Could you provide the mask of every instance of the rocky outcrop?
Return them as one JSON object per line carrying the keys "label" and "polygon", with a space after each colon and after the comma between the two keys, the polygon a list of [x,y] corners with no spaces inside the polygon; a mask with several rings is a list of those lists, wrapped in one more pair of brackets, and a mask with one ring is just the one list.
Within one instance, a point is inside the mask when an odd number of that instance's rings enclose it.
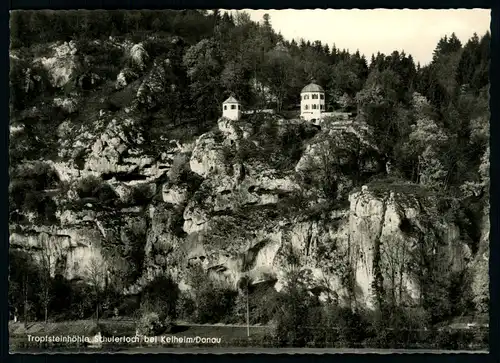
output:
{"label": "rocky outcrop", "polygon": [[129,118],[125,118],[121,120],[112,119],[108,124],[104,131],[100,136],[93,144],[90,152],[86,159],[84,170],[92,172],[101,175],[107,175],[111,176],[130,175],[130,180],[135,179],[145,181],[150,181],[155,180],[168,171],[164,162],[157,160],[151,156],[144,155],[142,148],[144,143],[144,139],[141,133],[137,128],[133,120]]}
{"label": "rocky outcrop", "polygon": [[[308,273],[311,289],[321,291],[323,297],[332,293],[345,302],[349,297],[349,289],[354,289],[357,302],[373,308],[374,282],[378,273],[383,277],[382,294],[393,294],[398,302],[413,303],[420,297],[420,283],[409,268],[415,249],[422,243],[428,243],[428,253],[435,253],[438,249],[444,254],[452,269],[459,271],[467,266],[471,257],[471,252],[466,244],[461,241],[458,227],[443,220],[437,211],[435,198],[422,196],[412,190],[411,184],[401,188],[397,185],[382,192],[367,187],[351,195],[348,209],[332,210],[320,221],[308,220],[306,210],[301,220],[285,219],[278,214],[266,217],[259,223],[259,214],[265,215],[267,206],[276,206],[284,195],[301,189],[293,175],[282,177],[264,165],[242,164],[247,174],[237,182],[233,176],[228,174],[222,149],[228,140],[237,141],[243,136],[239,129],[222,120],[218,123],[224,138],[217,140],[217,134],[207,132],[198,139],[190,161],[191,169],[206,179],[184,209],[184,231],[190,236],[198,236],[195,250],[215,277],[219,273],[225,281],[233,281],[244,273],[261,278],[277,278],[277,289],[281,287],[287,268],[285,253],[291,248],[299,253],[301,269]],[[378,151],[362,131],[368,129],[358,126],[337,127],[327,130],[325,135],[346,149],[350,146],[344,142],[352,139],[354,144],[365,148],[367,155]],[[348,275],[353,274],[355,286],[345,286]],[[213,248],[214,241],[219,241],[224,247]],[[238,217],[240,212],[246,216],[245,221]],[[377,166],[364,164],[368,170]],[[313,154],[313,146],[305,152]]]}
{"label": "rocky outcrop", "polygon": [[147,61],[149,60],[149,56],[142,43],[138,43],[138,44],[133,45],[130,50],[130,57],[133,63],[138,69],[143,70],[146,68]]}
{"label": "rocky outcrop", "polygon": [[126,68],[119,72],[116,80],[115,87],[117,89],[122,89],[135,80],[140,76],[130,68]]}
{"label": "rocky outcrop", "polygon": [[184,204],[187,200],[188,194],[189,193],[186,187],[178,186],[175,185],[171,187],[165,184],[162,190],[162,197],[164,202],[169,203],[175,205],[180,205]]}
{"label": "rocky outcrop", "polygon": [[11,249],[16,250],[29,250],[36,261],[44,259],[46,265],[51,271],[51,275],[60,274],[69,279],[81,278],[85,279],[89,278],[89,274],[96,265],[101,265],[104,270],[105,263],[101,253],[103,236],[95,223],[89,221],[77,226],[73,226],[65,228],[52,228],[36,227],[33,229],[11,231],[9,240]]}
{"label": "rocky outcrop", "polygon": [[[90,203],[78,211],[68,209],[58,211],[57,217],[61,225],[49,233],[60,248],[65,264],[64,275],[73,277],[83,276],[87,262],[80,268],[77,260],[89,261],[99,254],[115,262],[110,268],[111,274],[118,274],[122,265],[127,266],[126,258],[120,255],[125,249],[138,248],[132,241],[144,241],[140,251],[143,258],[140,278],[126,286],[126,293],[136,293],[149,281],[160,274],[171,273],[184,287],[186,272],[192,264],[201,264],[213,278],[233,289],[243,275],[251,277],[253,281],[268,281],[279,290],[285,283],[290,266],[290,254],[296,255],[303,278],[310,290],[324,299],[334,299],[342,304],[352,304],[353,300],[366,307],[373,307],[375,294],[392,295],[398,303],[413,304],[420,298],[420,282],[411,269],[413,256],[424,245],[426,255],[438,253],[444,257],[446,266],[457,272],[469,267],[472,260],[478,277],[474,287],[478,294],[484,290],[484,247],[481,257],[475,256],[461,239],[460,228],[444,219],[437,207],[438,199],[415,185],[387,184],[382,190],[378,184],[368,183],[358,191],[350,193],[348,205],[334,202],[330,196],[314,195],[314,190],[303,184],[300,174],[309,173],[308,167],[322,158],[322,147],[328,147],[340,168],[352,162],[351,155],[357,155],[358,166],[368,173],[376,171],[377,150],[366,126],[349,123],[325,124],[317,135],[306,146],[295,170],[275,170],[264,159],[240,160],[234,157],[243,143],[252,141],[252,128],[245,124],[222,119],[218,123],[219,130],[202,134],[192,146],[173,142],[168,152],[148,157],[141,148],[144,140],[132,118],[107,120],[103,116],[101,130],[87,131],[95,142],[80,146],[86,151],[84,167],[80,170],[68,162],[51,162],[61,179],[67,182],[90,175],[105,177],[123,205],[133,203],[134,188],[143,188],[149,206],[100,211]],[[11,236],[11,243],[18,248],[27,248],[43,238],[40,231],[35,231],[32,238],[17,232]],[[308,200],[297,212],[291,212],[290,202],[302,195]],[[278,123],[279,133],[291,125]],[[78,201],[77,197],[68,195],[67,201]],[[60,133],[70,132],[61,126]]]}
{"label": "rocky outcrop", "polygon": [[55,98],[53,102],[55,106],[60,108],[69,114],[76,112],[78,107],[78,103],[75,99],[67,98]]}
{"label": "rocky outcrop", "polygon": [[226,174],[227,168],[226,161],[225,161],[221,142],[217,138],[217,134],[210,132],[202,135],[198,138],[190,159],[190,169],[195,173],[203,177],[207,177],[210,175],[215,175]]}
{"label": "rocky outcrop", "polygon": [[67,84],[74,75],[77,68],[77,62],[76,55],[77,51],[76,44],[72,42],[66,42],[62,44],[57,44],[50,47],[53,54],[49,57],[41,57],[35,61],[38,62],[48,71],[50,78],[53,87],[60,88]]}
{"label": "rocky outcrop", "polygon": [[218,120],[218,128],[220,132],[224,135],[225,139],[232,141],[243,139],[248,139],[251,134],[252,130],[251,125],[244,122],[231,120],[223,117]]}

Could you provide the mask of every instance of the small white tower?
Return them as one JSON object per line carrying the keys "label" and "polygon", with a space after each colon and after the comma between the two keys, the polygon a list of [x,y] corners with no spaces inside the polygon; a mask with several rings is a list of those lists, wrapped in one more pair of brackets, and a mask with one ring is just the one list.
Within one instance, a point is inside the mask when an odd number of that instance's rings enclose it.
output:
{"label": "small white tower", "polygon": [[233,95],[223,102],[223,108],[222,113],[223,117],[227,118],[231,120],[239,120],[241,117],[241,106],[240,102],[233,97]]}
{"label": "small white tower", "polygon": [[301,92],[301,118],[308,120],[317,120],[321,118],[321,114],[325,111],[325,93],[323,89],[318,85],[313,82],[303,88]]}

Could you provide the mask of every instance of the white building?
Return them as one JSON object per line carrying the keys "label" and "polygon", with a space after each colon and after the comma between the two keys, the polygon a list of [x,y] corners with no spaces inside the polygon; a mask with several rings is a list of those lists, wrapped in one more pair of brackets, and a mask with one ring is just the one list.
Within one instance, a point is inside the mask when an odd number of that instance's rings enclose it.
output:
{"label": "white building", "polygon": [[227,100],[223,102],[223,107],[222,116],[228,119],[233,120],[239,120],[241,117],[241,106],[240,102],[233,97],[232,96],[227,99]]}
{"label": "white building", "polygon": [[301,118],[308,120],[319,120],[325,111],[325,93],[323,89],[318,84],[312,83],[303,88],[301,92]]}

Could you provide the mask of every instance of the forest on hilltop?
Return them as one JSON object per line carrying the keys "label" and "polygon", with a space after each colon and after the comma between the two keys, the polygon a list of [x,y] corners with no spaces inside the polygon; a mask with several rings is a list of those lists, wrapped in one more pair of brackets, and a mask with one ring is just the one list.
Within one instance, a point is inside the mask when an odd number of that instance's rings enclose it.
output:
{"label": "forest on hilltop", "polygon": [[[211,235],[208,243],[222,245],[227,252],[251,231],[254,236],[282,217],[316,226],[325,237],[343,221],[349,224],[349,196],[369,184],[372,200],[396,190],[406,202],[394,202],[402,211],[414,199],[430,232],[442,218],[457,228],[456,244],[470,249],[471,265],[449,273],[449,256],[424,251],[415,268],[423,294],[416,307],[396,304],[395,291],[384,290],[378,269],[372,285],[376,309],[371,312],[330,305],[326,311],[301,280],[299,262],[292,263],[292,276],[281,292],[256,292],[251,299],[251,323],[267,324],[275,318],[279,345],[336,340],[345,346],[368,341],[376,346],[405,344],[402,331],[409,326],[416,329],[441,324],[457,317],[488,314],[487,265],[482,256],[488,252],[484,212],[489,210],[489,101],[490,33],[474,35],[463,44],[453,33],[438,40],[430,64],[421,65],[403,51],[366,56],[317,41],[287,40],[273,29],[271,17],[267,13],[259,24],[246,13],[196,10],[93,11],[18,11],[11,13],[9,212],[11,231],[20,241],[25,230],[31,242],[50,229],[63,229],[62,239],[89,231],[94,217],[108,233],[103,240],[109,250],[116,276],[105,290],[76,283],[38,264],[18,245],[10,251],[9,303],[15,312],[36,321],[53,317],[61,321],[119,315],[145,318],[166,319],[169,327],[177,317],[202,322],[243,322],[245,311],[244,288],[223,289],[196,269],[191,278],[195,293],[193,298],[182,295],[170,275],[146,280],[146,263],[171,266],[167,256],[187,245],[186,216],[196,208],[206,208],[220,235]],[[336,126],[333,118],[318,128],[296,119],[301,89],[313,79],[326,90],[326,109],[353,113],[352,131]],[[238,125],[220,120],[222,101],[233,93],[249,109],[274,108],[277,115],[244,117]],[[216,186],[234,177],[249,182],[229,209],[214,211],[202,204],[219,196]],[[327,141],[318,167],[306,169],[305,176],[296,171],[308,152],[314,157],[312,144]],[[335,244],[328,239],[329,245],[318,248],[318,261],[343,269],[339,250],[326,251]],[[122,292],[140,280],[147,282],[136,300]],[[212,157],[228,175],[196,162],[194,154],[200,159]],[[340,328],[334,337],[308,330],[310,325]],[[150,236],[172,242],[167,253],[150,241]],[[402,236],[412,236],[417,228],[401,223]],[[440,239],[433,235],[418,240],[422,247]],[[456,347],[458,343],[442,335],[441,346]],[[471,292],[474,278],[480,275],[478,293]],[[284,189],[297,182],[303,194]],[[226,203],[231,204],[233,192],[227,184]],[[259,204],[258,193],[274,202]],[[261,173],[271,181],[266,184],[258,180]],[[348,273],[342,283],[353,285]],[[374,267],[383,257],[375,254]],[[272,191],[272,183],[284,188]],[[434,345],[434,335],[425,342]],[[60,169],[69,176],[64,181]]]}

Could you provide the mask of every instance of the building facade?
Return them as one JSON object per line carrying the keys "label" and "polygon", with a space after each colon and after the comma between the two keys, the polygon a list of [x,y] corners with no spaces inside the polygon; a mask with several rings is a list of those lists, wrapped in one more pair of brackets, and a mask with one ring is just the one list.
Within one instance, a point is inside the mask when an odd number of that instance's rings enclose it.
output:
{"label": "building facade", "polygon": [[228,119],[233,120],[239,120],[241,117],[241,113],[242,111],[240,102],[237,100],[232,96],[225,101],[224,101],[222,106],[223,108],[222,112],[222,116]]}
{"label": "building facade", "polygon": [[304,119],[310,121],[315,121],[320,119],[322,115],[325,111],[325,93],[322,87],[314,83],[311,83],[303,88],[301,92],[301,111],[300,116]]}

